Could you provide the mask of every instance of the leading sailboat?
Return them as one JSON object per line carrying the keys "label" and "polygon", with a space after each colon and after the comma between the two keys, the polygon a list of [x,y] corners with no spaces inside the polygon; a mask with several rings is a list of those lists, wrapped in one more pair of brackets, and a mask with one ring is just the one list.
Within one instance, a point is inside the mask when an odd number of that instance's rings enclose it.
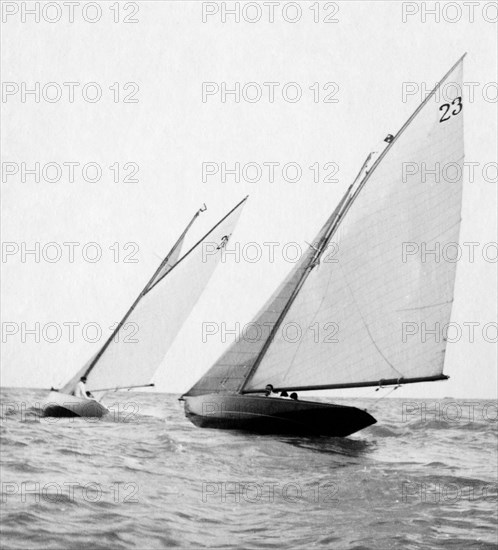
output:
{"label": "leading sailboat", "polygon": [[[247,430],[266,433],[292,433],[346,436],[377,422],[367,411],[353,407],[263,395],[270,384],[275,391],[291,392],[326,389],[397,385],[447,379],[443,372],[446,341],[445,337],[421,338],[420,330],[439,330],[449,322],[453,302],[456,262],[442,259],[435,254],[403,256],[403,251],[421,249],[444,250],[445,245],[458,243],[460,229],[464,148],[463,137],[462,56],[418,107],[396,135],[387,137],[385,147],[371,166],[365,165],[303,256],[252,321],[256,334],[236,341],[194,386],[183,395],[186,415],[196,426]],[[331,262],[324,255],[333,238],[338,251]],[[444,94],[436,94],[443,84],[449,82]]]}
{"label": "leading sailboat", "polygon": [[[222,249],[228,241],[247,197],[238,204],[186,253],[180,257],[182,245],[188,231],[203,209],[197,211],[169,253],[163,260],[144,288],[100,350],[58,391],[51,391],[44,409],[45,416],[85,416],[100,417],[110,412],[100,401],[107,392],[123,389],[151,386],[150,381],[160,364],[177,334],[202,293],[221,257]],[[82,377],[86,380],[86,389],[93,395],[92,399],[74,395],[76,387]],[[135,332],[133,339],[127,338],[130,325]]]}

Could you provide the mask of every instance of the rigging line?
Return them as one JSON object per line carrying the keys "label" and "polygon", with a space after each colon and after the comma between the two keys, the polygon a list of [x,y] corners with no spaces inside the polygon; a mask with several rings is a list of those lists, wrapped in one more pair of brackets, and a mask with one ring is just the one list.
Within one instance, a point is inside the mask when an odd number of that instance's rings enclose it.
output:
{"label": "rigging line", "polygon": [[[358,397],[361,398],[369,398],[374,399],[375,396],[372,396],[372,393],[374,393],[380,389],[382,388],[378,386],[374,389],[373,390],[374,386],[368,388],[367,392]],[[375,398],[378,399],[378,398],[379,397]]]}
{"label": "rigging line", "polygon": [[[195,244],[174,264],[170,270],[153,284],[148,290],[149,291],[151,290],[160,283],[162,279],[174,269],[188,256],[224,221],[238,208],[247,200],[249,195],[248,195],[241,201],[224,216],[216,225],[212,227],[210,231],[208,232]],[[202,208],[200,211],[203,212]]]}
{"label": "rigging line", "polygon": [[339,268],[343,274],[343,278],[346,285],[350,293],[359,315],[367,332],[369,337],[377,351],[384,360],[394,371],[400,375],[400,379],[404,377],[403,373],[396,369],[392,364],[382,352],[375,341],[372,335],[364,317],[363,316],[355,297],[351,288],[343,271],[342,272],[342,267],[339,262]]}
{"label": "rigging line", "polygon": [[392,388],[391,388],[389,392],[388,392],[382,396],[377,397],[375,402],[373,406],[377,405],[379,401],[383,399],[389,395],[400,387],[400,385],[397,385]]}
{"label": "rigging line", "polygon": [[[372,396],[372,392],[373,394],[381,389],[388,389],[388,386],[378,386],[374,389],[373,390],[374,386],[370,387],[366,393],[362,394],[359,398],[366,398],[375,399],[376,403],[379,399],[381,399],[390,393],[391,392],[389,392],[383,396],[382,395],[376,396]],[[395,386],[396,390],[399,385]],[[392,388],[389,389],[393,390]]]}

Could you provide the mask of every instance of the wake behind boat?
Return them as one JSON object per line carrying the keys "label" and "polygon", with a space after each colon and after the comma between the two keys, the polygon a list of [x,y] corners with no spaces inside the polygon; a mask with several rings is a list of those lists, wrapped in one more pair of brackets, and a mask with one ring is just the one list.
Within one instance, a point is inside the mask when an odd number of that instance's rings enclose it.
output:
{"label": "wake behind boat", "polygon": [[[426,340],[404,329],[445,327],[450,320],[454,293],[456,262],[440,260],[436,255],[403,257],[403,245],[425,245],[431,250],[458,243],[460,231],[464,150],[463,133],[462,56],[419,106],[397,134],[387,136],[385,148],[370,167],[371,154],[340,202],[300,260],[251,322],[256,331],[248,337],[238,339],[184,396],[186,416],[197,426],[277,433],[284,432],[346,436],[374,423],[375,419],[366,412],[353,407],[261,396],[268,384],[278,391],[286,392],[396,385],[448,379],[443,373],[446,344],[445,336]],[[337,253],[332,261],[328,261],[324,254],[333,239]],[[423,167],[441,172],[436,178],[422,177]],[[455,177],[444,177],[441,173],[449,167],[454,167]],[[451,83],[446,94],[436,94],[443,83]]]}
{"label": "wake behind boat", "polygon": [[[45,416],[89,416],[102,417],[110,411],[100,402],[107,392],[149,386],[153,376],[183,324],[202,293],[221,257],[222,249],[228,242],[247,197],[238,204],[186,253],[180,257],[182,245],[188,231],[203,209],[197,211],[169,253],[163,260],[152,277],[99,351],[58,391],[51,391],[43,408]],[[127,341],[125,330],[130,322],[136,329],[133,342]],[[79,387],[82,382],[89,395]]]}

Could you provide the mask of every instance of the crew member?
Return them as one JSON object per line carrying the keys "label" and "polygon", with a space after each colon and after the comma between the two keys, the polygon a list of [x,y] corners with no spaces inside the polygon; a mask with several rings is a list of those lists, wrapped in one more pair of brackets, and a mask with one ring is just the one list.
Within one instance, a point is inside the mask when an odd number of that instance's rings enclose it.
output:
{"label": "crew member", "polygon": [[269,384],[265,386],[265,396],[278,396],[278,395],[273,389],[273,385]]}
{"label": "crew member", "polygon": [[75,389],[73,393],[75,397],[79,397],[85,399],[89,399],[91,398],[87,396],[87,393],[85,385],[87,380],[86,376],[82,376],[77,384]]}

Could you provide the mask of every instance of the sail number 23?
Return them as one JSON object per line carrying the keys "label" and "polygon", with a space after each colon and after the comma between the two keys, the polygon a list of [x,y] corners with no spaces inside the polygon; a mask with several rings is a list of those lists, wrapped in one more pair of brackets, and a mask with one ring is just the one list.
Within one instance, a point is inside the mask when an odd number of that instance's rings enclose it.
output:
{"label": "sail number 23", "polygon": [[[442,116],[439,122],[443,122],[448,120],[454,115],[458,115],[462,110],[463,106],[462,101],[462,97],[458,96],[450,104],[448,103],[442,104],[439,108],[440,111],[444,111]],[[452,106],[457,107],[449,113]]]}

